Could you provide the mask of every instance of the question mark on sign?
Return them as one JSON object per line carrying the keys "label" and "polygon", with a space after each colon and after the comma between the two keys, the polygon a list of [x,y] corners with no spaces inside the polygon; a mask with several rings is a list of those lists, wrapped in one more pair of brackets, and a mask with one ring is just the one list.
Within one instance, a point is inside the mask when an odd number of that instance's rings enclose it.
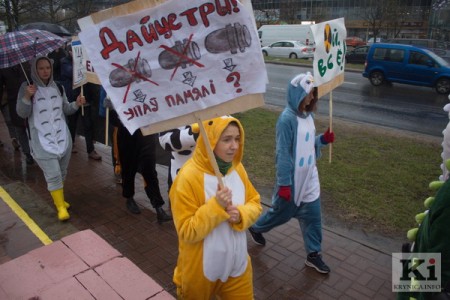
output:
{"label": "question mark on sign", "polygon": [[[240,78],[240,73],[238,72],[232,72],[227,76],[226,81],[229,83],[234,81],[234,87],[240,87],[240,82],[239,84]],[[243,89],[239,88],[235,91],[238,93],[242,92],[242,90]]]}

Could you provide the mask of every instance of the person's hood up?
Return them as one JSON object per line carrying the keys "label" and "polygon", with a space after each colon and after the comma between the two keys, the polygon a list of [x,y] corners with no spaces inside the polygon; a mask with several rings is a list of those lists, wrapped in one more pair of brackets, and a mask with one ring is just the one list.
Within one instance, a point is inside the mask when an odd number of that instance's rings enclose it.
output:
{"label": "person's hood up", "polygon": [[299,110],[299,106],[305,97],[314,87],[314,79],[310,72],[302,73],[294,77],[291,81],[288,86],[287,97],[287,103],[288,107],[298,114]]}
{"label": "person's hood up", "polygon": [[[33,84],[37,85],[38,86],[49,86],[53,81],[53,61],[49,58],[45,56],[39,56],[30,61],[30,71],[31,77]],[[37,61],[41,59],[45,59],[49,61],[50,62],[51,70],[51,74],[50,79],[48,85],[45,85],[38,75],[37,70]]]}
{"label": "person's hood up", "polygon": [[[218,142],[220,137],[222,133],[228,125],[232,122],[234,122],[238,125],[240,133],[240,145],[235,156],[233,160],[231,169],[234,169],[241,161],[243,156],[244,140],[244,131],[242,126],[238,119],[231,116],[224,116],[204,121],[203,122],[204,127],[208,137],[211,147],[211,151],[213,151]],[[197,145],[194,151],[193,158],[194,162],[201,168],[203,172],[214,174],[214,170],[210,161],[207,150],[204,140],[204,136],[200,133],[199,137],[197,141]]]}

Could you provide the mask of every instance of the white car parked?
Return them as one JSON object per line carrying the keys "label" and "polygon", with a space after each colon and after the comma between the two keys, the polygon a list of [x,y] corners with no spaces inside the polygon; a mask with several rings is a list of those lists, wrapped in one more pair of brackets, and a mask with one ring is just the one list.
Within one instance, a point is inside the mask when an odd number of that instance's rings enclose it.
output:
{"label": "white car parked", "polygon": [[[383,38],[379,38],[379,37],[377,38],[375,43],[383,43],[387,42],[387,40]],[[369,46],[373,44],[374,44],[374,39],[373,37],[371,38],[367,41],[367,45],[369,45]]]}
{"label": "white car parked", "polygon": [[297,41],[285,40],[287,41],[279,41],[272,44],[268,46],[262,47],[262,51],[263,55],[267,56],[282,57],[295,59],[298,58],[313,58],[315,49],[313,45],[306,45],[301,42]]}

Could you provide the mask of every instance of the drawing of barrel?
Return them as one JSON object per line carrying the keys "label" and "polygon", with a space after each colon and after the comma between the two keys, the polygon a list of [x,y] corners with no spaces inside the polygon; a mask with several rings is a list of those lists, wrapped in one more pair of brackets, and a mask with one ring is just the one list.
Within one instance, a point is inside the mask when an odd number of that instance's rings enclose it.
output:
{"label": "drawing of barrel", "polygon": [[184,69],[189,65],[189,66],[193,65],[193,61],[199,60],[201,57],[200,49],[197,43],[191,41],[188,46],[188,39],[184,39],[183,42],[179,41],[176,41],[174,46],[170,48],[174,51],[173,52],[166,50],[160,53],[158,60],[161,67],[167,70],[173,69],[179,66]]}
{"label": "drawing of barrel", "polygon": [[152,74],[150,66],[146,59],[138,58],[136,64],[136,59],[129,59],[127,64],[123,65],[124,68],[118,68],[112,71],[109,76],[109,80],[112,87],[121,87],[126,86],[134,81],[138,82],[142,81],[140,77],[150,78]]}
{"label": "drawing of barrel", "polygon": [[234,27],[232,24],[227,24],[225,28],[219,29],[212,32],[206,37],[205,42],[205,46],[207,51],[211,53],[220,53],[229,51],[233,54],[236,54],[238,49],[241,52],[245,52],[245,48],[251,46],[251,36],[250,32],[247,27],[248,26],[243,26],[239,23],[234,23]]}

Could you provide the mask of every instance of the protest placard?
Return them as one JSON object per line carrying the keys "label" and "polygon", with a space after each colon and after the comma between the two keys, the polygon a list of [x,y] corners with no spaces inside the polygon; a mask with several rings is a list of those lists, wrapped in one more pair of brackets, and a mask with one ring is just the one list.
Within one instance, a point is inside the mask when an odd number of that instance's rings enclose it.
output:
{"label": "protest placard", "polygon": [[259,41],[249,0],[240,2],[230,0],[206,2],[201,0],[185,1],[172,1],[163,2],[159,1],[135,1],[91,15],[78,21],[82,31],[78,34],[101,83],[110,97],[121,120],[131,133],[140,128],[146,134],[169,129],[194,122],[199,118],[205,119],[246,110],[263,105],[263,94],[268,80],[263,58],[260,50]]}
{"label": "protest placard", "polygon": [[78,69],[77,72],[84,72],[82,81],[83,81],[100,85],[101,83],[98,77],[95,72],[94,68],[82,44],[78,37],[79,36],[73,36],[72,39],[72,48],[77,47],[81,49],[77,52],[78,58],[78,60],[83,62],[81,63],[84,65],[78,65]]}
{"label": "protest placard", "polygon": [[71,43],[72,50],[73,68],[73,88],[80,87],[88,82],[86,66],[86,55],[83,53],[85,52],[78,37],[74,36]]}
{"label": "protest placard", "polygon": [[[333,131],[332,121],[333,111],[333,103],[332,90],[339,86],[344,82],[345,61],[346,44],[345,40],[347,36],[345,25],[344,18],[340,18],[312,25],[311,28],[316,44],[316,48],[314,56],[314,65],[313,63],[315,87],[316,85],[318,88],[318,99],[330,92],[329,105],[329,127],[330,131]],[[332,143],[329,147],[329,161],[331,164],[332,150]]]}
{"label": "protest placard", "polygon": [[316,45],[316,49],[314,55],[314,62],[313,66],[315,85],[318,86],[318,90],[319,98],[328,93],[344,82],[344,78],[346,45],[345,40],[347,35],[345,25],[344,18],[340,18],[316,24],[311,26],[312,31]]}

